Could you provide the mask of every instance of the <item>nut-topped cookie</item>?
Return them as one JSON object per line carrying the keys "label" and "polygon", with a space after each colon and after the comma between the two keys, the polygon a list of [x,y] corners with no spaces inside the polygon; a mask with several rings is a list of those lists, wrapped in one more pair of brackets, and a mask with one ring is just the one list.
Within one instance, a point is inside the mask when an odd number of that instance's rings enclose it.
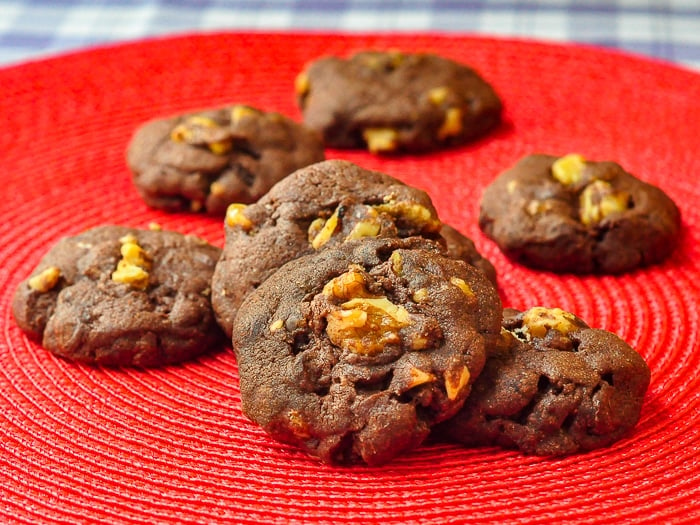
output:
{"label": "nut-topped cookie", "polygon": [[322,132],[326,145],[337,148],[351,148],[366,149],[374,153],[420,152],[468,142],[492,131],[501,121],[502,103],[492,87],[472,68],[435,54],[380,51],[363,51],[346,58],[327,56],[313,61],[298,75],[295,85],[298,103],[303,113],[305,125]]}
{"label": "nut-topped cookie", "polygon": [[446,257],[442,249],[432,241],[415,237],[409,239],[375,238],[351,241],[300,258],[284,265],[249,295],[241,306],[233,328],[233,346],[239,365],[242,409],[276,439],[293,444],[329,463],[365,462],[376,466],[421,443],[433,425],[451,416],[461,407],[484,364],[486,350],[500,332],[501,306],[497,292],[482,272],[464,262]]}
{"label": "nut-topped cookie", "polygon": [[228,205],[235,202],[253,202],[267,191],[275,183],[298,168],[323,160],[325,156],[321,139],[318,133],[276,112],[268,112],[245,105],[236,105],[151,121],[141,126],[134,134],[128,148],[127,159],[137,191],[148,205],[170,211],[201,211],[223,216]]}
{"label": "nut-topped cookie", "polygon": [[482,197],[479,224],[486,235],[493,239],[508,257],[525,265],[557,272],[590,273],[619,273],[659,262],[666,258],[676,246],[680,227],[680,213],[673,201],[660,189],[642,181],[627,172],[617,163],[589,161],[576,153],[561,157],[531,154],[500,175],[485,191]]}
{"label": "nut-topped cookie", "polygon": [[[329,160],[299,170],[278,183],[263,197],[251,205],[235,204],[229,206],[225,221],[226,240],[221,259],[217,265],[212,283],[212,302],[220,325],[229,335],[236,310],[244,298],[278,268],[292,259],[351,240],[378,237],[400,237],[421,236],[444,243],[441,233],[443,226],[427,193],[382,173],[364,169],[348,161]],[[488,271],[490,264],[478,252],[470,240],[453,230],[450,234],[452,253]]]}
{"label": "nut-topped cookie", "polygon": [[455,417],[441,425],[438,431],[465,445],[498,445],[537,455],[564,455],[608,446],[629,433],[639,419],[644,397],[649,384],[650,372],[645,360],[623,340],[611,332],[592,328],[575,315],[557,308],[535,307],[522,312],[512,309],[504,310],[503,330],[499,343],[492,348],[483,371],[463,408]]}
{"label": "nut-topped cookie", "polygon": [[19,284],[13,300],[12,311],[20,328],[54,354],[71,360],[100,365],[149,367],[181,362],[203,353],[223,343],[223,334],[217,326],[210,300],[210,280],[221,250],[199,238],[170,231],[137,229],[111,225],[94,228],[72,237],[63,238],[44,256],[30,277]]}

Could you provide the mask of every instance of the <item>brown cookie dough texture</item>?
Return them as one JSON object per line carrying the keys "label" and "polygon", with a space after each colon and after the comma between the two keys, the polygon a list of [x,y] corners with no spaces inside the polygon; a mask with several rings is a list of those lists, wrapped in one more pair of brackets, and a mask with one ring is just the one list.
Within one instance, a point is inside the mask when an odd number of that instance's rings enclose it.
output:
{"label": "brown cookie dough texture", "polygon": [[303,113],[305,125],[322,132],[326,145],[338,148],[365,148],[374,153],[420,152],[468,142],[489,132],[501,122],[502,104],[492,87],[470,67],[433,54],[410,54],[398,52],[364,51],[347,58],[328,56],[313,61],[296,78],[297,101]]}
{"label": "brown cookie dough texture", "polygon": [[519,161],[515,166],[501,174],[485,191],[482,198],[479,222],[483,231],[496,242],[506,256],[525,265],[557,272],[590,273],[619,273],[659,262],[668,256],[676,245],[680,228],[680,213],[673,201],[661,190],[634,177],[616,163],[588,161],[578,154],[572,154],[560,158],[547,155],[530,155]]}
{"label": "brown cookie dough texture", "polygon": [[228,205],[235,202],[251,203],[268,191],[271,186],[296,169],[325,159],[321,137],[315,132],[276,112],[265,112],[246,105],[235,105],[191,114],[150,121],[136,131],[128,147],[127,160],[133,175],[133,181],[142,198],[150,206],[171,211],[201,211],[223,216]]}
{"label": "brown cookie dough texture", "polygon": [[499,343],[492,349],[484,369],[462,410],[452,419],[441,426],[438,431],[465,445],[498,445],[537,455],[564,455],[608,446],[628,434],[637,422],[650,378],[650,371],[643,358],[618,336],[603,330],[591,328],[575,315],[557,308],[536,307],[524,312],[508,309],[504,311],[503,331]]}
{"label": "brown cookie dough texture", "polygon": [[[446,243],[441,234],[444,228],[427,193],[382,173],[367,170],[347,161],[329,160],[298,170],[277,184],[257,202],[250,205],[234,204],[229,207],[225,221],[225,246],[212,281],[212,303],[221,327],[229,334],[237,308],[246,296],[283,264],[296,258],[352,240],[379,237],[401,237],[420,236]],[[476,250],[472,241],[455,230],[450,228],[448,247],[450,253],[483,269],[495,279],[493,268]]]}
{"label": "brown cookie dough texture", "polygon": [[20,328],[54,354],[71,360],[100,365],[149,367],[180,362],[198,355],[223,342],[223,336],[216,323],[210,301],[210,280],[221,250],[196,237],[175,232],[143,230],[117,226],[101,226],[59,241],[42,259],[30,277],[19,284],[13,300],[12,311]]}
{"label": "brown cookie dough texture", "polygon": [[455,414],[464,402],[485,361],[486,349],[499,334],[502,309],[498,294],[484,274],[469,264],[443,256],[443,249],[431,241],[417,237],[354,240],[302,257],[281,267],[244,301],[235,320],[233,342],[239,365],[242,407],[245,413],[278,440],[296,445],[327,463],[365,462],[375,466],[422,443],[433,425]]}

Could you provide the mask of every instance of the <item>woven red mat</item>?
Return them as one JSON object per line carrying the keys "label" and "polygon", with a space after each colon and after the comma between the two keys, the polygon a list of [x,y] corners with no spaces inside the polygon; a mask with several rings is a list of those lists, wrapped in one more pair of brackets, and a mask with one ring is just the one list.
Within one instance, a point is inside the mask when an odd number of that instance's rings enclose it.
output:
{"label": "woven red mat", "polygon": [[[491,39],[428,35],[216,34],[157,40],[93,50],[0,70],[0,151],[3,198],[0,211],[0,521],[27,523],[160,523],[263,522],[429,524],[493,521],[516,523],[585,522],[694,522],[700,519],[700,403],[698,210],[700,206],[700,75],[665,64],[590,48]],[[639,424],[630,436],[607,449],[560,459],[536,458],[494,448],[469,449],[432,442],[382,468],[331,468],[272,440],[240,413],[237,367],[230,348],[185,365],[150,371],[94,369],[59,360],[25,338],[13,321],[9,307],[14,289],[58,238],[109,222],[143,228],[153,220],[170,229],[194,233],[221,245],[224,230],[219,220],[191,214],[170,215],[146,208],[133,189],[123,155],[133,128],[150,117],[240,101],[300,118],[293,99],[293,79],[306,61],[327,53],[345,54],[360,48],[390,48],[437,52],[475,66],[495,87],[505,102],[505,125],[495,135],[469,146],[424,156],[379,159],[362,152],[329,151],[329,157],[344,157],[428,190],[443,218],[471,236],[498,269],[504,304],[521,308],[537,305],[558,306],[574,312],[594,326],[617,332],[647,359],[653,376]],[[475,224],[481,192],[496,174],[530,152],[561,154],[578,151],[593,160],[616,160],[637,176],[663,188],[682,208],[683,244],[665,264],[619,277],[574,277],[532,271],[508,262]]]}

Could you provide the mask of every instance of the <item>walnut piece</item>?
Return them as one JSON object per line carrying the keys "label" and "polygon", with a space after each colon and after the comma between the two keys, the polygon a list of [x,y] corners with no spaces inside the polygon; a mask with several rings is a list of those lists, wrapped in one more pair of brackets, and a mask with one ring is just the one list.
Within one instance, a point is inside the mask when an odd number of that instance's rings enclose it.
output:
{"label": "walnut piece", "polygon": [[438,106],[442,104],[446,100],[449,93],[449,88],[445,86],[441,86],[430,89],[427,94],[428,99],[433,105]]}
{"label": "walnut piece", "polygon": [[474,297],[474,293],[473,291],[467,282],[460,278],[454,276],[450,278],[450,283],[459,288],[463,292],[465,296],[470,297]]}
{"label": "walnut piece", "polygon": [[553,177],[562,184],[567,186],[575,184],[581,179],[586,162],[585,158],[578,154],[570,154],[557,159],[552,165],[551,170]]}
{"label": "walnut piece", "polygon": [[410,317],[407,311],[401,306],[393,304],[384,296],[374,298],[355,298],[341,304],[341,309],[332,311],[327,317],[326,333],[333,344],[341,348],[363,355],[372,355],[378,353],[388,344],[397,344],[401,341],[399,333],[400,329],[410,324]]}
{"label": "walnut piece", "polygon": [[115,282],[129,285],[134,288],[143,290],[149,285],[149,272],[152,261],[150,257],[138,244],[136,238],[132,235],[128,235],[119,240],[122,242],[120,252],[122,257],[118,263],[116,269],[111,275],[111,279]]}
{"label": "walnut piece", "polygon": [[47,268],[37,275],[29,279],[28,284],[29,288],[40,293],[46,293],[55,287],[59,280],[61,273],[59,267],[52,266]]}
{"label": "walnut piece", "polygon": [[462,110],[459,108],[453,107],[447,109],[444,120],[441,126],[437,131],[437,135],[440,140],[444,140],[451,137],[460,135],[463,129],[462,118]]}
{"label": "walnut piece", "polygon": [[363,355],[372,355],[380,351],[388,344],[395,344],[400,342],[399,330],[411,324],[410,314],[404,307],[392,303],[387,297],[372,295],[368,290],[364,274],[357,267],[351,267],[348,271],[333,279],[325,285],[322,292],[326,297],[343,300],[338,309],[330,311],[326,318],[326,333],[333,344],[341,348]]}
{"label": "walnut piece", "polygon": [[430,373],[421,370],[415,367],[411,367],[410,372],[410,379],[406,389],[410,389],[425,383],[434,382],[436,379],[434,375]]}
{"label": "walnut piece", "polygon": [[339,208],[336,208],[332,215],[322,223],[323,219],[317,219],[312,222],[309,228],[309,236],[313,236],[311,244],[314,249],[318,249],[328,242],[339,225]]}
{"label": "walnut piece", "polygon": [[253,222],[245,216],[244,212],[248,205],[237,203],[232,203],[227,208],[225,219],[226,224],[230,227],[240,227],[243,231],[248,232],[253,228]]}
{"label": "walnut piece", "polygon": [[376,237],[381,229],[381,224],[372,218],[370,218],[357,222],[345,239],[347,241],[351,241],[357,239],[362,239],[366,237]]}
{"label": "walnut piece", "polygon": [[298,74],[295,79],[294,84],[295,93],[299,96],[305,96],[310,90],[310,83],[308,75],[305,71]]}
{"label": "walnut piece", "polygon": [[446,392],[449,400],[453,401],[458,398],[461,393],[468,383],[470,378],[470,372],[467,366],[461,366],[447,370],[444,375]]}
{"label": "walnut piece", "polygon": [[392,128],[366,128],[362,134],[368,148],[371,153],[378,153],[395,151],[398,145],[398,132]]}
{"label": "walnut piece", "polygon": [[245,118],[255,117],[261,115],[260,111],[250,106],[240,104],[232,107],[230,115],[232,124],[234,124]]}
{"label": "walnut piece", "polygon": [[232,149],[233,143],[228,131],[225,127],[221,125],[211,118],[197,115],[188,118],[182,123],[176,126],[171,132],[170,137],[172,141],[198,146],[205,146],[213,153],[217,155],[224,155]]}
{"label": "walnut piece", "polygon": [[374,207],[377,211],[388,214],[397,219],[403,219],[403,221],[411,225],[422,232],[438,232],[442,227],[442,223],[429,209],[422,205],[417,203],[405,201],[397,201],[389,198],[382,204],[375,205]]}
{"label": "walnut piece", "polygon": [[370,297],[372,296],[366,287],[366,281],[364,275],[357,266],[351,265],[350,269],[346,272],[326,283],[321,293],[327,297],[333,297],[341,299],[349,299],[359,297]]}
{"label": "walnut piece", "polygon": [[580,326],[574,315],[559,308],[533,307],[523,313],[523,332],[527,338],[532,337],[544,337],[549,330],[555,330],[565,335],[574,330],[578,329]]}

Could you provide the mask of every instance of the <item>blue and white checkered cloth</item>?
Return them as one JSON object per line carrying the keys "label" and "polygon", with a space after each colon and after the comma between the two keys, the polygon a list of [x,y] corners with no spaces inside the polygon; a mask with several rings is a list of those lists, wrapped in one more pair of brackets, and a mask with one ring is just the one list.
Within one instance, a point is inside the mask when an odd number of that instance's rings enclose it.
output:
{"label": "blue and white checkered cloth", "polygon": [[653,57],[700,70],[700,0],[329,0],[0,0],[0,66],[97,45],[186,32],[220,30],[292,31],[315,30],[352,32],[409,31],[431,31],[494,36],[526,37],[549,41],[593,44]]}

